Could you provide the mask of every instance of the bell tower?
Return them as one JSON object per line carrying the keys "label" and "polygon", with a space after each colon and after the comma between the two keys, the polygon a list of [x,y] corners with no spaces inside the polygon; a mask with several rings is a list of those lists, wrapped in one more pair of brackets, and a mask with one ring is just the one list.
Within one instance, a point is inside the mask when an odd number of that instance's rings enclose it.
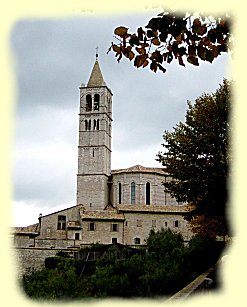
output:
{"label": "bell tower", "polygon": [[112,92],[105,83],[98,61],[98,55],[96,52],[96,59],[87,85],[81,85],[80,90],[79,132],[78,157],[77,192],[77,205],[83,204],[86,210],[103,210],[109,202],[108,181],[111,171],[111,140],[112,106]]}

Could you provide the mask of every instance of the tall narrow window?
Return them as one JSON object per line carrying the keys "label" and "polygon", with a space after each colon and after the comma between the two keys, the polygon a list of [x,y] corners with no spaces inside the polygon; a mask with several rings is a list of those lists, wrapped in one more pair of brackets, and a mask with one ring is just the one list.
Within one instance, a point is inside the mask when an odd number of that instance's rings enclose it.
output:
{"label": "tall narrow window", "polygon": [[85,120],[85,130],[88,130],[88,122],[89,121]]}
{"label": "tall narrow window", "polygon": [[65,230],[66,228],[66,216],[60,215],[58,215],[57,225],[57,229],[60,230]]}
{"label": "tall narrow window", "polygon": [[89,120],[88,123],[88,130],[91,130],[91,120]]}
{"label": "tall narrow window", "polygon": [[174,222],[174,227],[179,227],[179,221],[177,220],[175,221]]}
{"label": "tall narrow window", "polygon": [[135,182],[132,182],[131,185],[131,204],[135,204]]}
{"label": "tall narrow window", "polygon": [[89,93],[86,97],[86,112],[92,111],[92,98],[90,94]]}
{"label": "tall narrow window", "polygon": [[94,222],[90,222],[89,225],[89,231],[95,231],[95,223]]}
{"label": "tall narrow window", "polygon": [[94,121],[93,130],[96,130],[97,128],[97,122],[94,118]]}
{"label": "tall narrow window", "polygon": [[95,94],[94,97],[94,110],[99,110],[99,106],[100,98],[99,94]]}
{"label": "tall narrow window", "polygon": [[150,184],[148,181],[146,184],[146,204],[148,204],[149,206],[150,202]]}
{"label": "tall narrow window", "polygon": [[97,125],[96,129],[99,130],[99,119],[97,119]]}
{"label": "tall narrow window", "polygon": [[122,185],[119,181],[118,188],[118,201],[120,205],[122,202]]}

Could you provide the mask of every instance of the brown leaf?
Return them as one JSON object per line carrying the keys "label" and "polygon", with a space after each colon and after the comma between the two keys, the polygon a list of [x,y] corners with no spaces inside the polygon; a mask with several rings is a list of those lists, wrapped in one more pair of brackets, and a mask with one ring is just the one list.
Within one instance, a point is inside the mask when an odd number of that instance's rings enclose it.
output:
{"label": "brown leaf", "polygon": [[179,64],[180,65],[185,67],[185,65],[183,61],[182,56],[178,56],[178,60]]}
{"label": "brown leaf", "polygon": [[133,51],[129,51],[128,53],[128,57],[130,61],[134,59],[133,58],[135,57],[135,55]]}
{"label": "brown leaf", "polygon": [[155,39],[151,39],[153,40],[151,41],[153,45],[158,45],[156,46],[160,45],[160,42],[158,38],[153,38]]}
{"label": "brown leaf", "polygon": [[114,45],[113,43],[112,48],[114,51],[115,52],[118,54],[121,52],[121,48],[115,44]]}
{"label": "brown leaf", "polygon": [[198,66],[199,66],[198,58],[195,56],[188,56],[187,59],[188,62],[193,65]]}
{"label": "brown leaf", "polygon": [[142,66],[144,67],[142,68],[146,67],[149,63],[147,59],[145,59]]}
{"label": "brown leaf", "polygon": [[119,27],[118,27],[114,30],[114,34],[119,36],[121,37],[125,37],[127,35],[128,29],[128,28],[121,26]]}

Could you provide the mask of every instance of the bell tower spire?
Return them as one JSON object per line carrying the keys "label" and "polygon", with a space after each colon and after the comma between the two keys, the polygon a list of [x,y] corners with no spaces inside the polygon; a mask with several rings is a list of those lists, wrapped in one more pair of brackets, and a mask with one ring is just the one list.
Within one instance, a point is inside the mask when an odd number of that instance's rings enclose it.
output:
{"label": "bell tower spire", "polygon": [[79,124],[78,166],[77,183],[77,205],[83,204],[86,210],[103,210],[109,202],[108,184],[108,179],[111,173],[111,136],[112,114],[112,91],[107,87],[102,74],[98,60],[98,50],[96,47],[96,58],[87,86],[80,86],[80,101]]}

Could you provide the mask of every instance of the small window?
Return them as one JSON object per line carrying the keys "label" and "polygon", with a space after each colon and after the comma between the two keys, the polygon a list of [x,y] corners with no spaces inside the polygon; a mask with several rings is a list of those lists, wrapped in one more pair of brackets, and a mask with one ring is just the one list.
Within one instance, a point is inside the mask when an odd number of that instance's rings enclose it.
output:
{"label": "small window", "polygon": [[60,215],[58,215],[57,228],[57,230],[65,230],[66,228],[66,216]]}
{"label": "small window", "polygon": [[131,185],[131,204],[135,204],[135,182],[132,182]]}
{"label": "small window", "polygon": [[89,230],[91,231],[95,231],[95,223],[94,222],[90,222],[89,225]]}
{"label": "small window", "polygon": [[179,221],[177,220],[175,221],[174,222],[174,227],[179,227]]}
{"label": "small window", "polygon": [[167,222],[164,223],[165,227],[167,227]]}
{"label": "small window", "polygon": [[111,225],[111,231],[116,232],[118,231],[118,224],[114,224],[116,223],[112,224]]}
{"label": "small window", "polygon": [[137,220],[137,227],[142,227],[142,220]]}
{"label": "small window", "polygon": [[117,238],[112,238],[112,244],[117,244]]}
{"label": "small window", "polygon": [[80,233],[75,233],[75,240],[80,240]]}
{"label": "small window", "polygon": [[140,238],[136,237],[134,240],[134,244],[139,245],[140,243]]}

